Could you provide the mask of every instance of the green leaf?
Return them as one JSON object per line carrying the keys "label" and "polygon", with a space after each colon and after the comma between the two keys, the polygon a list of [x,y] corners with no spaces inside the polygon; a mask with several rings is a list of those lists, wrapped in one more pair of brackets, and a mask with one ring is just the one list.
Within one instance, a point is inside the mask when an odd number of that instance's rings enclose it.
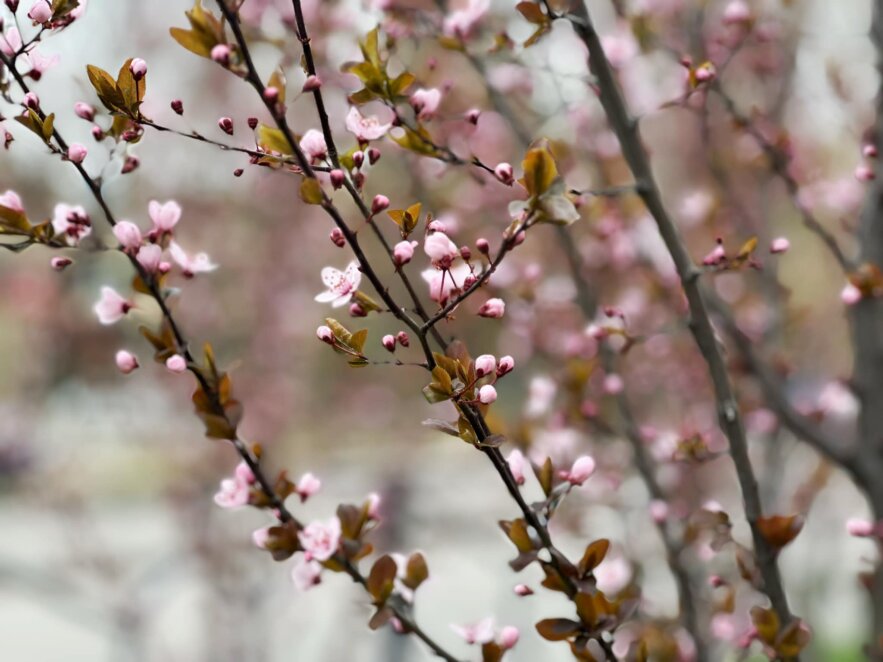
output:
{"label": "green leaf", "polygon": [[308,204],[315,205],[321,205],[324,201],[325,197],[321,186],[317,179],[305,177],[302,181],[300,187],[300,196],[302,200]]}
{"label": "green leaf", "polygon": [[170,35],[184,48],[202,57],[210,58],[212,48],[220,43],[227,43],[223,23],[210,12],[206,11],[202,8],[201,0],[196,0],[193,8],[185,13],[191,25],[191,30],[174,27],[170,29]]}
{"label": "green leaf", "polygon": [[293,155],[293,150],[284,134],[281,130],[260,124],[257,130],[257,141],[260,148],[265,151],[279,153],[285,155]]}

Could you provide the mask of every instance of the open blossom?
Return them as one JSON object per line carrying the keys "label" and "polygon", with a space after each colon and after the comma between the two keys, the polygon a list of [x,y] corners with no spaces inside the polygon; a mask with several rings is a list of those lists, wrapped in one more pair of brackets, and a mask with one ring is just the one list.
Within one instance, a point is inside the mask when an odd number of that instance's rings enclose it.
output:
{"label": "open blossom", "polygon": [[340,307],[349,302],[361,282],[361,275],[357,261],[352,261],[343,272],[333,267],[326,267],[322,269],[321,276],[323,282],[328,289],[315,297],[316,302],[332,302],[332,307]]}
{"label": "open blossom", "polygon": [[511,472],[517,484],[522,486],[525,482],[525,473],[529,465],[523,453],[518,449],[514,449],[507,458],[507,462]]}
{"label": "open blossom", "polygon": [[12,57],[17,52],[21,49],[23,44],[19,30],[15,27],[11,27],[4,33],[0,34],[0,52],[1,52],[8,57]]}
{"label": "open blossom", "polygon": [[319,131],[315,129],[309,129],[301,139],[299,145],[302,151],[310,157],[311,161],[315,161],[325,157],[327,153],[327,146],[323,134]]}
{"label": "open blossom", "polygon": [[340,543],[341,535],[341,525],[338,517],[333,517],[325,522],[314,521],[305,526],[298,534],[298,538],[304,550],[308,560],[326,561],[335,554]]}
{"label": "open blossom", "polygon": [[472,34],[477,24],[484,16],[487,12],[490,6],[490,0],[468,0],[466,7],[450,13],[444,20],[443,30],[445,35],[451,37],[457,37],[461,39],[466,39]]}
{"label": "open blossom", "polygon": [[170,201],[163,203],[154,200],[149,202],[148,209],[149,216],[154,225],[154,230],[158,233],[162,233],[171,232],[180,219],[182,210],[176,201]]}
{"label": "open blossom", "polygon": [[432,119],[435,115],[441,102],[441,91],[436,88],[425,89],[421,88],[414,92],[410,97],[409,102],[420,120],[424,121]]}
{"label": "open blossom", "polygon": [[364,117],[356,107],[352,107],[346,117],[345,121],[346,129],[355,135],[359,142],[367,142],[381,138],[388,132],[391,127],[390,123],[383,124],[374,116]]}
{"label": "open blossom", "polygon": [[291,578],[296,588],[301,591],[306,591],[320,583],[322,567],[317,561],[304,558],[291,570]]}
{"label": "open blossom", "polygon": [[310,497],[317,493],[321,487],[321,483],[320,479],[308,471],[298,480],[295,489],[296,493],[299,495],[301,502],[305,502]]}
{"label": "open blossom", "polygon": [[456,258],[459,257],[459,249],[444,232],[434,232],[426,237],[424,244],[424,250],[434,266],[441,269],[448,269]]}
{"label": "open blossom", "polygon": [[208,255],[204,252],[200,252],[193,255],[188,255],[180,246],[177,242],[173,241],[169,243],[169,251],[172,258],[181,268],[184,276],[190,278],[199,273],[211,272],[217,269],[217,265],[212,263]]}
{"label": "open blossom", "polygon": [[255,482],[255,478],[249,467],[242,461],[235,469],[233,477],[222,480],[220,484],[220,489],[214,496],[214,500],[217,505],[223,508],[235,508],[247,505],[250,500],[250,493],[251,485]]}
{"label": "open blossom", "polygon": [[28,75],[35,80],[39,80],[46,71],[60,62],[60,55],[56,54],[46,55],[41,51],[36,48],[32,48],[28,52],[22,55],[25,65],[29,68]]}
{"label": "open blossom", "polygon": [[157,244],[148,244],[138,248],[136,255],[136,259],[147,273],[154,273],[160,270],[162,264],[162,248]]}
{"label": "open blossom", "polygon": [[107,286],[101,287],[101,298],[93,308],[101,324],[106,325],[113,324],[121,319],[131,310],[134,304],[123,297],[112,288]]}
{"label": "open blossom", "polygon": [[55,232],[57,234],[66,236],[72,245],[78,244],[80,240],[87,236],[91,233],[91,222],[83,207],[78,205],[72,206],[62,203],[58,203],[55,207],[53,213],[52,225]]}
{"label": "open blossom", "polygon": [[487,617],[473,624],[463,625],[464,626],[452,624],[451,627],[454,632],[460,636],[469,644],[484,644],[493,640],[494,636],[494,623],[492,617]]}
{"label": "open blossom", "polygon": [[431,299],[443,305],[453,293],[463,289],[466,279],[471,276],[471,270],[467,264],[460,263],[447,270],[427,269],[420,274],[429,283],[430,295]]}
{"label": "open blossom", "polygon": [[480,316],[491,318],[502,318],[505,312],[505,302],[499,298],[490,298],[480,308],[478,312]]}
{"label": "open blossom", "polygon": [[23,213],[24,209],[22,201],[19,195],[14,190],[6,190],[0,197],[0,207],[4,207],[18,212]]}

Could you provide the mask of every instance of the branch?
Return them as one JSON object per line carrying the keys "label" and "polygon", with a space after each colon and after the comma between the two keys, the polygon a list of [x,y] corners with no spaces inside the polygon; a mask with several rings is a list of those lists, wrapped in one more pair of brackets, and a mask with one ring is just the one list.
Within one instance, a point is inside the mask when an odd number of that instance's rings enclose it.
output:
{"label": "branch", "polygon": [[733,389],[698,280],[701,273],[694,264],[675,224],[664,207],[637,124],[630,115],[589,14],[582,0],[571,3],[571,13],[565,15],[588,50],[590,71],[596,76],[600,101],[610,124],[619,141],[625,159],[636,181],[643,182],[639,194],[652,217],[673,260],[688,302],[690,313],[689,326],[701,354],[706,363],[714,389],[720,427],[727,437],[743,497],[746,517],[750,526],[758,565],[764,588],[783,626],[793,621],[777,565],[776,552],[764,537],[758,524],[763,515],[756,478],[749,457],[747,440]]}

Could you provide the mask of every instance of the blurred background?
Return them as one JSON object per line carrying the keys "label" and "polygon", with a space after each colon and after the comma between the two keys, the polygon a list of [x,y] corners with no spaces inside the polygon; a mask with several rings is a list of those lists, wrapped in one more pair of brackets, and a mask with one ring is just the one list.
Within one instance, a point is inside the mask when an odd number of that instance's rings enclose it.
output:
{"label": "blurred background", "polygon": [[[76,263],[61,275],[49,267],[50,252],[39,247],[0,258],[0,659],[33,661],[398,661],[430,659],[414,640],[367,629],[370,608],[363,592],[330,572],[316,590],[300,594],[288,579],[292,562],[278,564],[252,546],[249,532],[270,522],[261,512],[219,510],[211,497],[237,461],[231,448],[205,438],[189,403],[191,381],[153,364],[132,320],[102,328],[91,310],[102,284],[127,292],[131,269],[121,254],[99,250],[71,253]],[[417,366],[377,366],[354,371],[314,337],[330,307],[314,302],[322,266],[344,267],[351,257],[328,242],[329,220],[298,200],[295,176],[249,165],[245,156],[154,130],[127,150],[142,161],[137,172],[120,176],[120,149],[97,144],[72,109],[75,101],[97,102],[84,72],[87,62],[114,72],[127,57],[142,57],[150,65],[144,114],[166,126],[253,148],[245,118],[262,112],[248,85],[174,44],[167,28],[186,25],[184,0],[145,3],[90,0],[85,16],[38,48],[61,59],[34,87],[66,139],[90,146],[86,169],[104,176],[104,192],[116,215],[148,227],[147,201],[176,199],[185,211],[175,234],[187,251],[205,250],[221,268],[180,285],[175,309],[191,339],[211,340],[245,407],[243,435],[264,445],[269,466],[319,475],[323,490],[297,511],[305,520],[330,517],[337,505],[381,493],[385,521],[372,540],[379,551],[425,552],[431,579],[417,593],[417,614],[425,629],[464,659],[470,651],[449,627],[491,615],[523,632],[512,660],[569,660],[566,645],[543,643],[531,624],[569,611],[564,601],[539,589],[538,570],[515,575],[506,564],[514,552],[495,522],[517,514],[486,458],[461,442],[420,426],[422,419],[451,417],[451,410],[424,402],[425,373]],[[719,62],[713,43],[726,3],[679,0],[626,2],[627,24],[602,0],[588,2],[611,52],[622,55],[622,85],[637,112],[666,196],[699,260],[721,236],[733,251],[749,236],[790,238],[792,251],[774,260],[763,251],[764,270],[710,276],[718,292],[779,360],[791,366],[788,383],[794,401],[845,441],[852,432],[857,405],[842,381],[850,374],[849,338],[838,293],[845,283],[834,262],[801,226],[792,202],[764,164],[756,144],[734,127],[718,102],[666,105],[683,94],[681,53]],[[677,594],[627,442],[587,420],[607,413],[601,367],[553,228],[540,227],[497,275],[493,288],[508,301],[503,321],[477,319],[472,301],[443,331],[466,341],[472,353],[512,354],[519,368],[502,382],[492,424],[520,445],[565,459],[591,452],[600,471],[564,505],[552,528],[564,550],[578,557],[588,540],[605,536],[615,544],[603,574],[612,586],[640,580],[645,618],[675,619]],[[588,86],[584,49],[563,24],[535,46],[487,53],[494,34],[505,31],[520,44],[532,31],[509,2],[495,1],[469,51],[487,63],[479,72],[461,54],[440,48],[420,14],[441,20],[433,4],[304,0],[339,145],[355,144],[342,127],[355,79],[339,73],[340,64],[358,57],[357,39],[383,18],[388,32],[400,35],[394,61],[445,92],[440,119],[430,126],[439,140],[489,161],[519,164],[523,153],[512,116],[533,136],[555,139],[568,185],[581,190],[628,183],[627,173]],[[646,339],[621,360],[619,370],[660,468],[658,474],[679,521],[714,501],[730,513],[737,540],[750,542],[734,475],[716,427],[704,371],[677,316],[677,286],[652,224],[634,198],[586,198],[572,232],[599,303],[625,310],[631,332]],[[750,2],[758,34],[730,62],[721,79],[746,115],[757,107],[771,136],[784,125],[803,201],[846,243],[864,192],[853,176],[876,89],[867,0]],[[803,533],[782,553],[781,566],[794,611],[810,623],[815,634],[808,660],[858,660],[869,617],[859,573],[872,568],[874,544],[846,535],[846,518],[868,516],[865,502],[847,478],[779,429],[750,380],[738,382],[769,512],[799,512],[807,518]],[[471,172],[415,157],[386,140],[366,186],[367,198],[382,191],[398,209],[417,201],[447,224],[458,245],[500,236],[513,192]],[[92,214],[96,236],[113,245],[99,211],[77,175],[13,121],[3,122],[16,139],[0,156],[0,190],[16,189],[32,219],[50,218],[55,203],[81,204]],[[293,92],[302,85],[298,51],[285,24],[291,7],[281,0],[245,0],[243,10],[263,73],[282,60]],[[733,572],[733,558],[701,539],[682,553],[703,588],[709,575]],[[715,626],[720,642],[742,633],[757,595],[744,589],[732,618]],[[678,441],[695,434],[706,440],[712,456],[704,461],[673,461]],[[372,357],[384,360],[379,336],[401,330],[387,315],[365,319]],[[290,100],[290,121],[299,133],[318,126],[310,98]],[[122,347],[139,354],[143,368],[128,377],[115,370],[113,356]],[[139,298],[136,321],[150,325],[159,321],[155,308]],[[215,126],[220,116],[233,117],[237,134],[227,138]],[[511,588],[522,581],[539,590],[533,597],[515,598]],[[482,108],[478,127],[464,128],[463,112]],[[569,376],[583,368],[589,373],[576,395]],[[184,101],[182,119],[168,109],[175,97]],[[495,107],[495,94],[508,100],[510,117]],[[355,223],[353,204],[340,195],[340,205]],[[715,659],[737,659],[722,643]],[[419,361],[415,347],[398,357]],[[531,477],[527,493],[541,496]]]}

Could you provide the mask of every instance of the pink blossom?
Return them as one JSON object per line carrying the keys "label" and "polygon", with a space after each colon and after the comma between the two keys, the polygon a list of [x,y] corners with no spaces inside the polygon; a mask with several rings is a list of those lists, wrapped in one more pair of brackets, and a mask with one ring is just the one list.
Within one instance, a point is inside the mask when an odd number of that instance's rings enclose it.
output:
{"label": "pink blossom", "polygon": [[482,377],[496,372],[497,366],[495,356],[488,354],[480,355],[475,361],[475,369],[477,377]]}
{"label": "pink blossom", "polygon": [[366,505],[365,507],[367,516],[370,520],[379,521],[380,517],[380,511],[381,497],[376,493],[370,493],[367,498]]}
{"label": "pink blossom", "polygon": [[39,24],[43,24],[50,20],[52,16],[52,10],[51,6],[47,0],[37,0],[31,7],[27,15],[30,19]]}
{"label": "pink blossom", "polygon": [[119,350],[115,356],[115,362],[118,369],[124,374],[129,374],[139,367],[139,362],[136,356],[126,350]]}
{"label": "pink blossom", "polygon": [[660,524],[667,519],[669,512],[669,506],[665,501],[658,499],[653,499],[649,505],[649,510],[651,517],[655,523]]}
{"label": "pink blossom", "polygon": [[514,626],[504,626],[500,631],[498,642],[500,646],[503,650],[508,650],[513,648],[518,642],[520,634],[518,629]]}
{"label": "pink blossom", "polygon": [[39,80],[46,71],[60,62],[60,57],[58,54],[46,55],[36,48],[32,48],[29,52],[24,54],[23,58],[26,64],[30,68],[28,75],[35,80]]}
{"label": "pink blossom", "polygon": [[381,138],[388,132],[391,127],[390,123],[383,124],[374,116],[364,117],[356,107],[351,107],[345,121],[346,129],[355,135],[358,141],[362,143]]}
{"label": "pink blossom", "polygon": [[171,233],[173,229],[180,219],[182,211],[177,202],[173,201],[169,201],[162,204],[154,200],[149,203],[148,210],[149,216],[154,225],[154,230],[158,233]]}
{"label": "pink blossom", "polygon": [[434,232],[426,237],[424,244],[424,250],[434,266],[441,269],[447,269],[459,255],[459,249],[449,238],[444,232]]}
{"label": "pink blossom", "polygon": [[362,275],[356,261],[352,261],[343,272],[333,267],[324,267],[321,272],[321,278],[327,289],[315,297],[316,302],[332,302],[332,307],[339,307],[348,303],[360,284]]}
{"label": "pink blossom", "polygon": [[24,213],[24,209],[22,201],[19,195],[14,190],[6,190],[0,197],[0,207],[4,207],[20,213]]}
{"label": "pink blossom", "polygon": [[741,24],[749,22],[752,16],[750,7],[742,0],[732,0],[727,5],[724,11],[723,18],[724,24],[728,25]]}
{"label": "pink blossom", "polygon": [[162,262],[162,248],[157,244],[149,244],[139,247],[136,255],[136,259],[146,272],[151,274],[156,272],[160,269]]}
{"label": "pink blossom", "polygon": [[468,0],[466,7],[455,11],[449,14],[444,20],[443,29],[445,35],[451,37],[456,37],[462,39],[466,39],[471,35],[479,21],[484,17],[490,6],[490,0]]}
{"label": "pink blossom", "polygon": [[570,470],[566,475],[566,480],[573,485],[577,486],[581,485],[594,473],[596,466],[594,459],[588,455],[584,455],[575,460]]}
{"label": "pink blossom", "polygon": [[390,206],[390,202],[388,197],[384,195],[379,194],[375,195],[372,201],[372,214],[377,214],[385,210]]}
{"label": "pink blossom", "polygon": [[146,61],[140,58],[134,58],[131,62],[129,67],[130,71],[135,79],[138,80],[142,79],[146,75],[147,71],[147,65]]}
{"label": "pink blossom", "polygon": [[438,270],[434,268],[422,271],[421,275],[429,285],[431,299],[443,305],[453,293],[460,291],[464,286],[466,279],[471,276],[471,271],[468,265],[464,263],[460,263],[447,270]]}
{"label": "pink blossom", "polygon": [[234,135],[234,126],[232,118],[228,117],[221,117],[218,121],[218,126],[222,131],[228,135]]}
{"label": "pink blossom", "polygon": [[50,266],[56,271],[62,271],[72,264],[74,262],[71,258],[60,256],[56,256],[50,259]]}
{"label": "pink blossom", "polygon": [[255,482],[255,478],[248,465],[244,462],[240,462],[235,469],[233,477],[221,481],[219,491],[215,494],[214,499],[215,503],[221,507],[226,508],[234,508],[243,506],[248,504],[250,500],[250,493],[251,485]]}
{"label": "pink blossom", "polygon": [[0,34],[0,52],[1,52],[8,57],[12,57],[22,48],[23,44],[19,30],[15,27],[10,27],[4,34]]}
{"label": "pink blossom", "polygon": [[529,466],[527,460],[523,454],[519,449],[514,449],[509,455],[506,460],[515,481],[518,485],[522,485],[526,482],[525,473]]}
{"label": "pink blossom", "polygon": [[301,139],[299,144],[302,151],[310,157],[311,161],[315,161],[324,158],[327,153],[327,146],[323,134],[319,131],[315,129],[309,129]]}
{"label": "pink blossom", "polygon": [[462,626],[453,624],[450,626],[454,632],[460,636],[469,644],[484,644],[493,640],[494,636],[494,624],[492,618],[488,617],[472,624]]}
{"label": "pink blossom", "polygon": [[381,343],[385,349],[390,352],[394,352],[396,345],[396,337],[390,334],[386,334],[381,338]]}
{"label": "pink blossom", "polygon": [[333,517],[325,522],[317,521],[311,522],[298,533],[298,538],[305,552],[306,559],[321,561],[327,560],[335,554],[340,543],[341,533],[341,525],[338,517]]}
{"label": "pink blossom", "polygon": [[86,102],[76,102],[74,105],[74,111],[77,116],[87,121],[91,121],[94,120],[95,114],[95,108]]}
{"label": "pink blossom", "polygon": [[479,389],[478,398],[482,404],[490,404],[497,400],[497,393],[495,387],[489,384],[486,384]]}
{"label": "pink blossom", "polygon": [[510,372],[514,370],[515,364],[513,357],[508,355],[501,357],[499,362],[497,370],[497,376],[501,377]]}
{"label": "pink blossom", "polygon": [[770,247],[770,253],[775,254],[780,254],[788,251],[790,247],[790,242],[787,238],[783,237],[778,237],[771,242]]}
{"label": "pink blossom", "polygon": [[517,584],[513,589],[514,593],[519,596],[522,597],[528,596],[534,594],[534,591],[530,587],[525,584]]}
{"label": "pink blossom", "polygon": [[304,557],[291,571],[291,578],[296,588],[301,591],[305,591],[310,589],[320,583],[322,567],[317,561]]}
{"label": "pink blossom", "polygon": [[414,92],[410,97],[409,102],[417,114],[419,120],[424,121],[430,120],[435,116],[441,101],[441,92],[436,88],[425,89],[421,88]]}
{"label": "pink blossom", "polygon": [[232,50],[227,44],[217,44],[211,49],[210,54],[211,59],[222,66],[226,66],[229,64],[229,60]]}
{"label": "pink blossom", "polygon": [[[344,184],[346,180],[346,173],[341,169],[332,169],[329,174],[329,178],[331,182],[332,186],[335,190],[340,189]],[[337,231],[340,235],[341,243],[336,242],[334,243],[340,247],[346,244],[342,233],[337,227],[331,232]]]}
{"label": "pink blossom", "polygon": [[855,169],[854,174],[856,179],[861,182],[867,182],[871,181],[875,178],[875,174],[874,169],[866,165],[860,165]]}
{"label": "pink blossom", "polygon": [[104,285],[101,289],[101,299],[92,307],[102,325],[109,325],[113,324],[121,319],[133,308],[134,304],[123,297],[112,288]]}
{"label": "pink blossom", "polygon": [[320,89],[322,85],[321,79],[316,75],[311,74],[306,78],[304,83],[302,87],[302,92],[313,92]]}
{"label": "pink blossom", "polygon": [[606,35],[601,38],[603,48],[606,56],[612,67],[619,69],[636,57],[639,52],[639,47],[633,35],[629,32],[621,30],[616,34],[612,34]]}
{"label": "pink blossom", "polygon": [[52,226],[56,234],[65,235],[71,245],[76,245],[85,237],[91,233],[91,222],[83,207],[78,205],[73,206],[62,203],[57,203],[53,212]]}
{"label": "pink blossom", "polygon": [[166,359],[165,364],[166,368],[171,372],[178,374],[185,372],[187,369],[187,361],[181,354],[175,354]]}
{"label": "pink blossom", "polygon": [[860,289],[850,282],[841,290],[840,297],[842,302],[847,305],[853,305],[862,299],[863,295]]}
{"label": "pink blossom", "polygon": [[603,389],[606,394],[611,395],[621,394],[624,389],[624,383],[622,377],[617,374],[609,374],[604,377],[603,384]]}
{"label": "pink blossom", "polygon": [[121,220],[113,228],[113,233],[124,249],[129,250],[134,250],[140,247],[142,240],[141,232],[137,225],[127,220]]}
{"label": "pink blossom", "polygon": [[846,521],[846,529],[849,535],[857,537],[869,537],[873,535],[875,530],[875,527],[873,523],[869,521],[855,518],[852,518]]}
{"label": "pink blossom", "polygon": [[632,576],[632,568],[628,561],[620,557],[611,558],[607,557],[594,571],[594,573],[598,588],[605,593],[616,594],[627,586]]}
{"label": "pink blossom", "polygon": [[414,251],[419,242],[404,240],[395,245],[393,252],[394,261],[397,266],[402,266],[409,263],[413,257]]}
{"label": "pink blossom", "polygon": [[39,98],[37,94],[33,92],[29,92],[24,95],[21,104],[26,108],[39,109],[40,103]]}
{"label": "pink blossom", "polygon": [[310,497],[316,494],[321,489],[321,483],[320,479],[310,472],[306,472],[297,482],[295,490],[299,496],[302,503],[306,501]]}
{"label": "pink blossom", "polygon": [[175,241],[171,241],[169,245],[169,251],[172,258],[180,267],[184,276],[190,278],[199,273],[204,273],[213,271],[217,269],[217,265],[212,263],[208,255],[204,252],[200,252],[190,256]]}
{"label": "pink blossom", "polygon": [[706,266],[713,266],[722,263],[726,258],[726,252],[722,244],[718,243],[713,250],[706,255],[702,260],[702,264]]}
{"label": "pink blossom", "polygon": [[478,315],[483,317],[494,318],[503,318],[505,311],[505,302],[499,298],[490,298],[479,308]]}

